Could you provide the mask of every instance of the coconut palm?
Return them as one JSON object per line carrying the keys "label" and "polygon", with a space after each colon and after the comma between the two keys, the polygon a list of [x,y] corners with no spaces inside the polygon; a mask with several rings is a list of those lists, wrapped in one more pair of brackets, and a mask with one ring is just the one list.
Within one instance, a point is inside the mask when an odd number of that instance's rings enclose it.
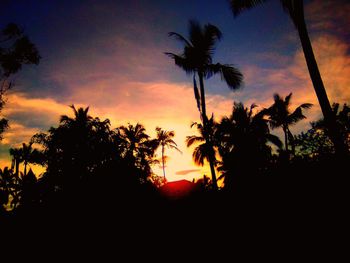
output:
{"label": "coconut palm", "polygon": [[15,175],[18,176],[19,174],[19,166],[22,161],[23,163],[22,156],[22,149],[20,148],[10,148],[9,152],[12,157],[12,161],[11,168],[12,170],[15,169]]}
{"label": "coconut palm", "polygon": [[[304,54],[311,79],[321,108],[330,134],[331,139],[334,144],[337,153],[343,155],[349,153],[341,137],[340,132],[337,125],[336,120],[329,101],[318,67],[313,51],[310,39],[309,38],[304,15],[304,9],[303,0],[281,0],[282,7],[289,15],[293,22],[298,32]],[[230,0],[230,5],[235,17],[239,15],[243,11],[250,9],[258,5],[266,2],[266,0]]]}
{"label": "coconut palm", "polygon": [[279,94],[274,94],[274,104],[267,109],[269,115],[269,119],[271,128],[277,128],[282,127],[285,137],[285,149],[288,154],[289,149],[288,148],[289,144],[293,139],[293,135],[288,127],[295,124],[301,120],[307,118],[303,114],[303,109],[308,109],[313,105],[309,103],[305,103],[298,106],[291,114],[290,109],[289,110],[292,94],[291,92],[285,99],[281,98]]}
{"label": "coconut palm", "polygon": [[67,127],[73,126],[81,128],[87,128],[91,123],[93,119],[89,114],[88,116],[89,107],[85,108],[80,108],[76,109],[74,105],[71,105],[70,108],[72,108],[74,114],[74,118],[72,118],[66,115],[62,115],[60,119],[60,124],[64,126],[69,126]]}
{"label": "coconut palm", "polygon": [[[189,23],[189,37],[188,39],[178,33],[170,32],[168,36],[172,36],[181,41],[184,45],[184,49],[182,54],[164,53],[174,60],[176,65],[183,69],[188,74],[193,76],[195,97],[204,128],[207,124],[208,120],[206,113],[205,91],[204,86],[204,79],[207,79],[216,74],[220,74],[223,81],[225,81],[230,89],[234,90],[238,89],[241,85],[243,77],[240,71],[231,65],[227,64],[213,63],[212,59],[217,41],[221,39],[222,33],[217,27],[211,24],[207,24],[202,27],[198,22],[191,20]],[[212,181],[215,188],[217,188],[217,183],[213,159],[209,161],[212,173]],[[207,147],[212,147],[209,137],[204,137],[207,142]],[[196,76],[198,76],[200,90],[199,92],[196,83]]]}
{"label": "coconut palm", "polygon": [[267,142],[270,142],[280,147],[282,143],[280,141],[277,137],[271,134],[268,125],[268,120],[264,117],[269,114],[267,110],[263,110],[254,114],[253,110],[258,106],[253,104],[248,108],[241,103],[234,103],[233,109],[231,115],[227,117],[223,117],[217,127],[215,135],[217,138],[218,146],[220,154],[223,155],[232,151],[241,151],[254,152],[255,154],[260,151],[265,147]]}
{"label": "coconut palm", "polygon": [[142,124],[138,123],[135,126],[130,124],[127,126],[120,126],[117,130],[117,134],[121,141],[121,145],[124,150],[125,151],[121,154],[134,165],[149,174],[150,170],[150,164],[152,163],[154,154],[157,146],[156,140],[151,140],[149,136],[146,133],[145,127]]}
{"label": "coconut palm", "polygon": [[158,144],[161,146],[161,151],[162,157],[161,155],[162,160],[162,164],[164,180],[166,179],[165,172],[165,154],[164,156],[165,151],[165,147],[172,149],[174,149],[180,152],[181,152],[177,147],[177,145],[173,139],[171,139],[175,136],[175,132],[173,131],[168,131],[164,130],[159,127],[156,127],[157,137],[156,139]]}
{"label": "coconut palm", "polygon": [[12,157],[12,162],[11,167],[12,171],[15,167],[15,175],[17,175],[18,177],[19,171],[19,166],[22,161],[24,165],[23,176],[27,176],[27,167],[29,163],[41,163],[42,156],[38,150],[33,148],[32,146],[32,142],[28,143],[30,144],[23,143],[21,148],[11,148],[10,150],[10,154]]}
{"label": "coconut palm", "polygon": [[[216,155],[213,145],[215,143],[213,135],[215,134],[216,123],[214,121],[213,115],[208,121],[205,127],[200,123],[196,122],[192,123],[191,127],[196,127],[199,135],[186,136],[187,147],[191,147],[193,145],[198,145],[194,149],[192,156],[194,161],[197,165],[203,166],[205,161],[209,162],[214,164],[210,166],[212,175],[216,173],[211,169],[215,169],[216,161],[215,155]],[[214,190],[218,186],[213,183]]]}
{"label": "coconut palm", "polygon": [[241,103],[235,103],[230,116],[223,117],[217,127],[215,134],[219,155],[220,154],[222,161],[219,169],[222,173],[221,177],[224,178],[225,187],[229,188],[233,186],[234,175],[241,174],[246,174],[256,168],[257,169],[264,168],[271,157],[271,147],[267,144],[270,143],[278,147],[281,147],[282,143],[277,136],[270,134],[268,122],[266,118],[267,112],[264,110],[254,113],[253,109],[257,107],[254,103],[248,108]]}

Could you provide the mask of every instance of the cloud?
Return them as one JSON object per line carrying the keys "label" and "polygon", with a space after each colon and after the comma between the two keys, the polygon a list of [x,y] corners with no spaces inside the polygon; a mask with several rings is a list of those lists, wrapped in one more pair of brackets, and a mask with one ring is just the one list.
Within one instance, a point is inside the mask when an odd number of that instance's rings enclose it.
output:
{"label": "cloud", "polygon": [[349,33],[348,26],[350,23],[350,3],[347,1],[326,1],[314,0],[305,6],[305,14],[307,22],[309,26],[312,31],[317,32],[337,34],[338,36],[342,36],[347,35],[349,38]]}
{"label": "cloud", "polygon": [[201,170],[199,169],[192,169],[190,170],[186,170],[178,171],[177,170],[176,175],[186,175],[190,173],[198,172]]}

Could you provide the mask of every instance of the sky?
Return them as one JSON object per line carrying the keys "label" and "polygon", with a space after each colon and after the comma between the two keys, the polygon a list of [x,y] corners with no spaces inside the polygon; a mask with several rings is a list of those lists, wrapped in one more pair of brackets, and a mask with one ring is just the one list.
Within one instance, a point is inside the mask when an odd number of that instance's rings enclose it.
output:
{"label": "sky", "polygon": [[[110,119],[113,127],[140,122],[145,125],[148,133],[154,137],[156,126],[175,131],[175,140],[183,153],[169,150],[165,153],[169,156],[166,170],[168,180],[192,179],[209,173],[208,167],[199,167],[194,165],[191,158],[192,150],[185,147],[185,137],[196,133],[190,126],[193,121],[200,121],[193,93],[192,80],[166,56],[164,52],[181,53],[182,44],[167,35],[171,30],[187,36],[188,21],[195,18],[202,24],[210,23],[217,26],[223,33],[223,39],[218,43],[213,62],[232,64],[241,70],[244,76],[244,86],[234,93],[216,76],[204,82],[207,93],[207,113],[213,113],[218,120],[223,116],[231,114],[233,101],[241,101],[247,106],[255,102],[261,108],[271,106],[275,92],[284,97],[293,92],[292,109],[304,102],[313,103],[314,107],[306,112],[307,119],[292,127],[292,132],[298,133],[309,128],[309,122],[321,118],[321,112],[308,73],[296,30],[288,16],[284,13],[279,1],[272,0],[263,5],[234,18],[226,0],[207,1],[201,0],[130,0],[126,1],[116,0],[68,0],[1,0],[0,5],[0,29],[10,22],[19,24],[37,47],[42,58],[39,66],[27,66],[12,78],[16,85],[7,95],[7,103],[2,113],[11,123],[0,144],[0,168],[10,164],[9,148],[19,146],[37,132],[46,131],[52,126],[58,127],[59,115],[72,113],[68,105],[90,107],[91,116]],[[350,103],[350,30],[350,3],[346,1],[327,1],[311,0],[305,1],[305,16],[316,58],[331,102]],[[154,167],[154,172],[161,175],[160,167]]]}

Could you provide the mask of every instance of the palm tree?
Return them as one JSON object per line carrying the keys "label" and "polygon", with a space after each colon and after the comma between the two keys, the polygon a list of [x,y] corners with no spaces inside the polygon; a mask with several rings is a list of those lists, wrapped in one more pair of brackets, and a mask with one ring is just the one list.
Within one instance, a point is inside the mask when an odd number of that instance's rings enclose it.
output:
{"label": "palm tree", "polygon": [[15,169],[15,175],[18,176],[19,174],[19,166],[22,161],[22,148],[10,148],[9,152],[12,157],[12,161],[11,168],[12,170]]}
{"label": "palm tree", "polygon": [[168,131],[164,130],[159,127],[156,127],[157,137],[157,142],[161,147],[162,157],[162,164],[164,180],[166,179],[165,172],[165,157],[164,153],[165,151],[165,147],[177,150],[177,151],[181,152],[177,147],[177,145],[173,139],[171,139],[175,136],[175,132],[173,131]]}
{"label": "palm tree", "polygon": [[304,103],[299,106],[291,113],[289,109],[292,93],[284,98],[286,99],[281,98],[279,94],[274,94],[274,104],[267,109],[269,116],[270,124],[271,128],[275,128],[282,127],[285,137],[285,149],[288,154],[288,150],[289,152],[288,146],[289,142],[292,142],[293,136],[288,126],[295,124],[301,120],[307,118],[303,114],[302,109],[308,109],[313,105],[309,103]]}
{"label": "palm tree", "polygon": [[[347,148],[341,138],[340,132],[326,92],[318,67],[313,51],[310,39],[309,38],[304,15],[304,9],[303,0],[281,0],[282,7],[289,15],[293,22],[298,32],[304,54],[311,79],[326,123],[329,131],[331,140],[334,144],[337,153],[341,155],[346,155],[348,152]],[[266,2],[266,0],[230,0],[230,5],[235,17],[239,15],[242,11],[250,9],[258,5]]]}
{"label": "palm tree", "polygon": [[271,134],[268,125],[268,120],[264,117],[268,115],[268,110],[263,110],[254,114],[253,110],[258,106],[256,104],[252,104],[248,110],[242,103],[234,103],[233,109],[231,115],[228,117],[223,117],[216,130],[215,136],[218,143],[218,148],[221,155],[223,155],[232,151],[239,151],[256,152],[260,150],[269,142],[279,147],[282,145],[278,137]]}
{"label": "palm tree", "polygon": [[[215,170],[213,170],[216,164],[216,159],[215,154],[216,156],[214,145],[214,137],[216,125],[213,116],[208,120],[206,127],[201,124],[196,122],[192,123],[191,127],[196,127],[200,135],[187,136],[186,139],[187,147],[191,147],[192,145],[197,144],[193,152],[192,156],[195,164],[202,166],[204,165],[204,161],[214,164],[210,166],[212,175],[215,174]],[[213,183],[213,187],[216,191],[218,185]],[[216,177],[214,177],[216,181]]]}
{"label": "palm tree", "polygon": [[132,164],[149,174],[150,170],[150,164],[153,160],[152,159],[157,146],[156,140],[151,140],[149,136],[146,133],[145,127],[142,124],[138,123],[135,126],[130,124],[126,127],[127,126],[121,126],[117,129],[117,133],[120,138],[121,142],[121,147],[125,149],[123,149],[123,156],[129,160]]}
{"label": "palm tree", "polygon": [[66,115],[62,115],[60,119],[60,123],[65,126],[69,126],[67,127],[73,126],[81,128],[87,128],[91,123],[93,119],[89,114],[88,116],[89,107],[85,108],[80,108],[76,109],[74,105],[68,106],[73,109],[74,114],[74,118],[72,118]]}
{"label": "palm tree", "polygon": [[[216,74],[220,74],[222,79],[225,81],[230,89],[235,90],[239,88],[242,82],[243,77],[240,71],[231,65],[227,64],[213,63],[212,59],[215,49],[216,42],[221,39],[222,33],[217,27],[211,24],[207,24],[202,27],[198,22],[191,20],[189,23],[189,37],[188,39],[178,33],[170,32],[168,36],[172,36],[184,43],[184,49],[182,54],[164,53],[174,60],[176,65],[183,69],[188,74],[192,74],[193,76],[195,97],[204,128],[207,124],[208,120],[206,113],[205,93],[204,84],[204,79],[207,79]],[[212,181],[214,186],[217,190],[217,183],[214,165],[214,159],[210,159],[209,163],[210,163],[212,174]],[[212,147],[207,133],[205,133],[205,138],[208,147]],[[196,83],[196,76],[198,76],[200,87],[200,92],[198,91]]]}
{"label": "palm tree", "polygon": [[32,148],[33,143],[31,141],[29,144],[23,143],[21,148],[11,148],[10,151],[10,155],[13,157],[12,162],[11,169],[15,169],[15,175],[19,175],[19,167],[20,163],[24,162],[24,167],[23,176],[27,176],[27,167],[29,163],[41,163],[41,159],[42,157],[40,153],[37,149]]}
{"label": "palm tree", "polygon": [[223,117],[217,127],[215,134],[218,150],[222,160],[219,170],[223,172],[221,176],[224,178],[225,187],[229,187],[233,185],[233,175],[238,171],[245,171],[242,173],[246,174],[254,168],[263,168],[271,155],[271,147],[266,143],[271,143],[281,148],[282,143],[277,136],[270,134],[268,123],[266,118],[267,112],[265,109],[254,114],[253,109],[258,106],[252,104],[249,109],[241,103],[235,103],[231,115],[227,117]]}

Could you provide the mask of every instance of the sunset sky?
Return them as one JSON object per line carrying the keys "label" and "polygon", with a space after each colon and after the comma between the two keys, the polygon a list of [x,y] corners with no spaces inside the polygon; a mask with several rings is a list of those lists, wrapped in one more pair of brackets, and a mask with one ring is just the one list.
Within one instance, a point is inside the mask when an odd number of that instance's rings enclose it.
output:
{"label": "sunset sky", "polygon": [[[223,36],[217,47],[213,62],[233,64],[240,69],[244,76],[244,85],[239,91],[231,92],[218,76],[206,81],[208,113],[213,113],[217,119],[231,113],[233,101],[242,101],[247,107],[253,102],[264,108],[272,104],[274,92],[284,97],[293,91],[292,105],[311,102],[315,106],[306,113],[308,119],[291,128],[292,132],[297,133],[308,128],[309,122],[320,117],[320,109],[310,80],[297,34],[290,19],[283,11],[278,1],[271,1],[234,19],[227,0],[171,0],[167,1],[157,0],[100,0],[46,0],[6,0],[0,2],[0,29],[10,22],[19,24],[37,47],[42,57],[39,66],[25,66],[21,72],[13,77],[16,86],[7,94],[7,103],[2,113],[10,122],[10,129],[5,133],[0,149],[0,168],[10,164],[8,149],[28,141],[36,132],[48,130],[52,126],[57,126],[60,115],[72,113],[68,105],[90,107],[90,115],[110,119],[113,127],[140,122],[145,125],[148,133],[154,137],[156,125],[176,132],[175,140],[183,154],[172,151],[165,152],[170,156],[167,166],[168,180],[191,179],[205,173],[209,175],[208,169],[194,166],[191,156],[192,150],[185,147],[185,137],[196,132],[190,128],[191,122],[200,120],[193,94],[192,80],[166,56],[164,52],[180,53],[182,45],[166,35],[171,30],[187,36],[188,19],[196,19],[202,23],[212,23],[222,30]],[[322,76],[331,102],[350,102],[350,3],[346,1],[313,1],[305,1],[305,13],[310,36]],[[159,168],[153,170],[161,175]]]}

